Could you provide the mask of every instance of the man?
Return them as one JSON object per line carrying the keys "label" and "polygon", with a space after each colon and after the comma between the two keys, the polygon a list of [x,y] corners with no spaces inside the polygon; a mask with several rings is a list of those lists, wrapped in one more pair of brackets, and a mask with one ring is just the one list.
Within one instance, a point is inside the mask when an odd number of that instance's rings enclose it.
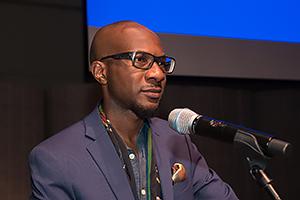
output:
{"label": "man", "polygon": [[90,71],[101,86],[103,97],[93,112],[82,120],[48,139],[39,145],[31,152],[29,161],[31,170],[32,186],[32,199],[66,200],[70,199],[95,200],[103,199],[111,200],[116,199],[131,200],[162,199],[166,200],[179,199],[199,199],[208,200],[237,199],[232,189],[217,176],[214,171],[208,168],[204,159],[191,142],[189,137],[180,135],[169,128],[166,121],[156,118],[151,118],[158,106],[166,84],[166,74],[172,73],[175,65],[175,59],[165,55],[158,36],[153,32],[141,25],[130,21],[122,21],[104,27],[98,30],[92,43],[90,55]]}

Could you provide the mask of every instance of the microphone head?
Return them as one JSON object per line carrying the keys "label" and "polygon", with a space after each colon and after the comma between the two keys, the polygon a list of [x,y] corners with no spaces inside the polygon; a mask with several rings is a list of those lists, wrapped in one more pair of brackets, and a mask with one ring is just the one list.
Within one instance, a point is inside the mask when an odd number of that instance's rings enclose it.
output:
{"label": "microphone head", "polygon": [[171,111],[168,117],[169,126],[176,131],[182,134],[189,134],[194,132],[193,130],[193,126],[192,126],[194,121],[199,115],[191,110],[187,108],[178,108]]}

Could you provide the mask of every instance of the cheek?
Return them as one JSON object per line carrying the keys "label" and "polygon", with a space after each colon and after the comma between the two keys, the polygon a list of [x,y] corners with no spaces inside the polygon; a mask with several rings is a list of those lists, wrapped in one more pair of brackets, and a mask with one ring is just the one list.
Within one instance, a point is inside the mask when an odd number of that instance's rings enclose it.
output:
{"label": "cheek", "polygon": [[[138,94],[139,90],[139,85],[142,83],[138,81],[137,78],[129,75],[126,75],[118,73],[119,74],[113,74],[113,76],[110,76],[110,79],[108,84],[111,90],[115,92],[113,93],[118,93],[118,96],[122,98],[127,98],[132,97],[130,98],[135,98],[134,96]],[[127,70],[127,74],[129,73]]]}
{"label": "cheek", "polygon": [[162,82],[162,87],[165,88],[166,86],[167,80],[165,79],[168,77],[165,77],[165,78]]}
{"label": "cheek", "polygon": [[166,83],[167,83],[166,79],[161,82],[162,92],[164,93],[166,87]]}

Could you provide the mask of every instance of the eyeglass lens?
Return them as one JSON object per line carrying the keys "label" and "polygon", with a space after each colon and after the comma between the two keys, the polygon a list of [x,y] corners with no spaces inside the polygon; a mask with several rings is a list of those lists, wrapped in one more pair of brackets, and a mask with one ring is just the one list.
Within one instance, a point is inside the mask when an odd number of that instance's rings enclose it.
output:
{"label": "eyeglass lens", "polygon": [[151,67],[154,61],[156,61],[157,62],[159,66],[163,67],[164,71],[168,72],[169,73],[172,71],[173,59],[164,56],[162,57],[154,57],[153,55],[145,53],[146,52],[137,52],[134,58],[134,64],[136,67],[146,69]]}

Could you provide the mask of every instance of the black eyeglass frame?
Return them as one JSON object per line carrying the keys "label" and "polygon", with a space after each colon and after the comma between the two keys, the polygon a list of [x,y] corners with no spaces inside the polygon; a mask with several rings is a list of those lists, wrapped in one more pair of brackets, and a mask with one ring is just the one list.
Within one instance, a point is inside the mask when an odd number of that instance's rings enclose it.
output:
{"label": "black eyeglass frame", "polygon": [[[165,55],[161,56],[156,56],[150,53],[142,51],[135,51],[131,52],[125,52],[112,55],[106,56],[97,60],[102,61],[110,58],[117,59],[127,59],[132,61],[132,66],[137,67],[135,68],[147,70],[151,68],[155,62],[160,66],[164,65],[162,61],[167,59],[167,58],[171,60],[170,65],[170,67],[168,71],[163,67],[162,68],[164,69],[165,73],[170,74],[174,71],[176,63],[176,62],[175,58],[168,56]],[[138,53],[149,55],[154,58],[153,59],[148,65],[148,66],[143,67],[139,67],[135,65],[135,58]]]}

